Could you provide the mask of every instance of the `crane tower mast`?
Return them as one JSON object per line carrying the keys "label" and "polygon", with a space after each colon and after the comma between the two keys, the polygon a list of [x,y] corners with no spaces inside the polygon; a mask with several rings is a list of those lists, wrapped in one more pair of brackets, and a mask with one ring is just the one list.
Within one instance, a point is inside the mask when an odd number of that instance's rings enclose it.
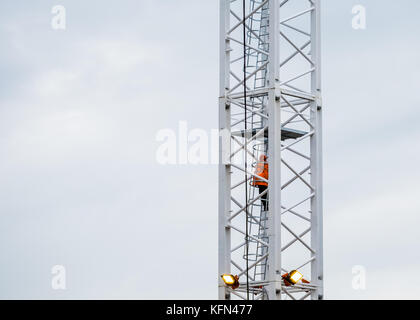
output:
{"label": "crane tower mast", "polygon": [[[322,188],[322,115],[320,44],[320,0],[220,0],[220,73],[219,126],[221,134],[219,171],[219,299],[279,300],[284,299],[323,299]],[[238,275],[240,287],[232,288],[225,284],[220,274]],[[293,269],[303,275],[303,279],[294,284],[285,280]],[[268,166],[268,178],[264,179],[256,173],[258,166]],[[266,191],[255,184],[257,180],[268,186]]]}

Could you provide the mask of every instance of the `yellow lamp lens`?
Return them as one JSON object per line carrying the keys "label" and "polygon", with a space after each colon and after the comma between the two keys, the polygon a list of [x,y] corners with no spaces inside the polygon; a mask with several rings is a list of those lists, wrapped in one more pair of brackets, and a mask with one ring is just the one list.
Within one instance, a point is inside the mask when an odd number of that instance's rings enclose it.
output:
{"label": "yellow lamp lens", "polygon": [[295,270],[294,270],[290,272],[290,280],[295,284],[300,281],[303,277],[303,275],[299,272]]}
{"label": "yellow lamp lens", "polygon": [[233,285],[235,283],[235,279],[234,276],[233,276],[229,274],[224,274],[223,276],[222,274],[222,278],[225,284],[228,285]]}

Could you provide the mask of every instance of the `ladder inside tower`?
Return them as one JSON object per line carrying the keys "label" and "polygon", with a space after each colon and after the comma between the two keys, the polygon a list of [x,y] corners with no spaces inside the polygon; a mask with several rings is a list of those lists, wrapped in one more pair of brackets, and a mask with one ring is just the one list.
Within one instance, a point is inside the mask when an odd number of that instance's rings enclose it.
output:
{"label": "ladder inside tower", "polygon": [[[248,249],[244,254],[244,259],[248,261],[250,265],[254,264],[252,278],[256,281],[265,281],[267,272],[267,260],[268,247],[262,243],[269,243],[268,230],[268,198],[263,199],[260,194],[261,190],[258,186],[251,182],[256,178],[252,177],[249,182],[248,197],[250,203],[249,210],[250,219],[248,219],[248,229],[253,237],[248,239]],[[246,139],[250,139],[254,136],[259,135],[251,151],[254,159],[258,159],[262,155],[267,155],[268,149],[268,128],[252,127],[251,129],[232,132],[232,135]],[[289,128],[281,128],[281,140],[298,139],[306,135],[307,132]],[[254,160],[252,164],[254,172],[258,164],[263,166],[267,164],[267,160],[257,162]],[[261,198],[257,201],[252,201],[258,197]]]}
{"label": "ladder inside tower", "polygon": [[[249,46],[244,57],[246,65],[245,72],[248,76],[258,70],[253,77],[253,84],[249,83],[251,89],[258,89],[267,87],[268,83],[268,69],[264,66],[268,60],[268,56],[260,52],[269,52],[269,8],[266,3],[249,18],[247,29],[247,41]],[[250,205],[246,214],[250,217],[247,219],[249,234],[253,236],[246,239],[247,245],[243,257],[247,264],[255,266],[246,274],[251,280],[258,281],[262,281],[266,280],[267,268],[267,258],[265,257],[268,251],[267,246],[261,245],[261,241],[268,244],[268,229],[267,212],[264,208],[263,201],[261,197],[258,201],[250,201]],[[256,114],[251,115],[249,122],[245,114],[245,116],[248,126],[238,131],[232,133],[232,135],[246,139],[255,138],[255,143],[252,148],[253,159],[257,159],[268,151],[268,130],[262,130],[267,126],[265,118]],[[260,97],[250,97],[249,100],[251,110],[257,110],[262,114],[266,114],[267,101],[267,97],[262,96]],[[260,196],[259,188],[252,184],[252,177],[250,183],[247,193],[247,199],[254,199]],[[251,0],[249,9],[253,11],[263,3],[262,0]],[[282,130],[282,140],[294,135],[286,130]],[[259,47],[260,51],[252,50],[253,46]],[[252,164],[254,170],[258,163],[254,161]],[[255,296],[255,287],[249,293]],[[255,137],[257,133],[259,136]]]}
{"label": "ladder inside tower", "polygon": [[[264,188],[261,188],[251,181],[256,177],[251,177],[247,194],[247,199],[249,199],[248,226],[249,234],[253,236],[247,238],[247,247],[243,255],[244,260],[248,262],[247,264],[252,266],[250,273],[247,277],[256,282],[267,280],[268,257],[267,259],[268,249],[267,245],[269,240],[268,233],[268,198],[263,199],[261,193]],[[246,66],[245,71],[247,76],[252,77],[248,83],[249,89],[256,90],[269,87],[269,71],[267,66],[268,56],[263,52],[269,52],[269,7],[268,2],[264,4],[264,0],[250,0],[250,6],[249,10],[254,11],[257,7],[261,7],[250,18],[247,23],[247,41],[248,45],[244,59],[246,59]],[[232,135],[238,137],[248,140],[254,138],[252,149],[253,158],[258,160],[263,155],[267,155],[269,132],[267,125],[267,118],[261,115],[267,115],[268,96],[251,96],[246,101],[245,110],[248,106],[253,114],[248,118],[245,113],[246,128],[233,132]],[[308,133],[296,129],[283,127],[281,130],[281,140],[298,139],[306,135]],[[261,161],[253,160],[252,166],[254,171],[258,164],[265,166],[267,160]],[[258,291],[257,287],[250,289],[254,297]],[[260,50],[251,49],[256,47]],[[264,291],[262,288],[262,293],[264,296]],[[252,201],[259,198],[257,201]]]}

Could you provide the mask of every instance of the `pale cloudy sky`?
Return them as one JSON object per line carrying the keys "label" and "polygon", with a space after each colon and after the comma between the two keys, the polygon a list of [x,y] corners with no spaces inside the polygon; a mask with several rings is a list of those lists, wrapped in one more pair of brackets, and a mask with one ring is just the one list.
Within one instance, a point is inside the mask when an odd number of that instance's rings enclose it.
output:
{"label": "pale cloudy sky", "polygon": [[[0,298],[50,298],[209,299],[217,297],[217,166],[160,166],[155,162],[156,134],[162,128],[177,129],[179,121],[186,120],[191,128],[217,128],[218,66],[218,1],[193,0],[51,1],[10,1],[0,2]],[[417,228],[420,223],[419,147],[420,87],[419,39],[420,23],[417,16],[420,4],[411,0],[323,0],[323,63],[325,194],[325,298],[333,299],[419,298],[420,238]],[[351,9],[356,3],[367,7],[367,30],[357,32],[351,28]],[[67,8],[67,30],[59,31],[51,29],[51,8],[59,3]],[[67,291],[51,290],[51,266],[65,265],[67,272]],[[367,271],[367,287],[364,292],[351,289],[353,265],[364,265]],[[184,279],[191,273],[201,278],[201,290]],[[395,277],[401,270],[413,275],[406,283]]]}

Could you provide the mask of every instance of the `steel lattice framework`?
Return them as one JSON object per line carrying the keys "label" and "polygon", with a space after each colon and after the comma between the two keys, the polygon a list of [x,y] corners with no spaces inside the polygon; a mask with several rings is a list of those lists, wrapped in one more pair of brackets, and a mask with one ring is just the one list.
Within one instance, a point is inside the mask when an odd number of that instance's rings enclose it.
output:
{"label": "steel lattice framework", "polygon": [[[219,173],[219,275],[227,273],[240,276],[240,287],[235,290],[225,286],[219,276],[219,299],[323,299],[322,196],[322,116],[320,64],[320,0],[224,0],[220,0],[220,81],[219,120],[221,135],[229,138],[221,139]],[[266,154],[269,168],[268,189],[268,210],[262,204],[262,195],[252,183],[255,176],[255,168],[262,154]],[[293,270],[299,270],[309,282],[286,286],[282,275]]]}

